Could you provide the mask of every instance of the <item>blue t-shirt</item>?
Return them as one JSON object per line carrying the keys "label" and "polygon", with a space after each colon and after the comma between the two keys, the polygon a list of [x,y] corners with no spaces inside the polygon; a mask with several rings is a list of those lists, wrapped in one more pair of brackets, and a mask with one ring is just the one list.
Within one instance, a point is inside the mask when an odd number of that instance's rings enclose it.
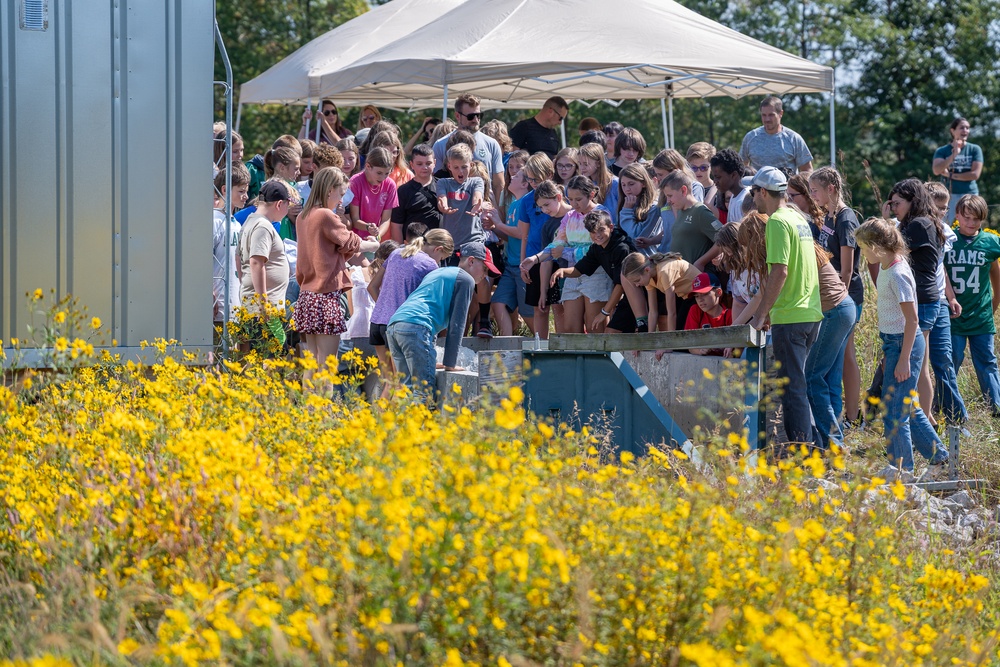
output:
{"label": "blue t-shirt", "polygon": [[476,287],[475,281],[471,275],[459,267],[445,267],[433,271],[426,275],[417,289],[412,292],[389,320],[389,325],[400,322],[405,322],[426,327],[434,334],[447,328],[447,333],[443,363],[447,366],[455,366],[468,310]]}
{"label": "blue t-shirt", "polygon": [[535,204],[535,194],[533,190],[517,201],[518,213],[518,221],[526,221],[529,225],[529,231],[526,243],[525,256],[528,257],[536,254],[543,249],[542,236],[543,228],[549,217]]}
{"label": "blue t-shirt", "polygon": [[[520,265],[521,259],[520,253],[521,251],[522,239],[512,236],[508,236],[505,248],[507,266],[516,268]],[[511,227],[517,227],[518,219],[520,211],[519,200],[513,200],[508,206],[506,224]]]}

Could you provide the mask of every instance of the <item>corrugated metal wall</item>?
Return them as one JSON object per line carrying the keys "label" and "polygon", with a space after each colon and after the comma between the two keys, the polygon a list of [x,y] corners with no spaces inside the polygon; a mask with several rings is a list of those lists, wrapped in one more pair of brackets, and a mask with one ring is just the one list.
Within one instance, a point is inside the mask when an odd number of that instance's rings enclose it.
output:
{"label": "corrugated metal wall", "polygon": [[[136,348],[142,340],[173,337],[188,347],[212,344],[211,126],[213,119],[214,1],[208,0],[2,0],[0,12],[0,339],[26,336],[25,292],[41,287],[79,296],[90,311],[112,327],[121,348]],[[30,31],[21,25],[25,3],[35,10],[47,5],[47,29]]]}

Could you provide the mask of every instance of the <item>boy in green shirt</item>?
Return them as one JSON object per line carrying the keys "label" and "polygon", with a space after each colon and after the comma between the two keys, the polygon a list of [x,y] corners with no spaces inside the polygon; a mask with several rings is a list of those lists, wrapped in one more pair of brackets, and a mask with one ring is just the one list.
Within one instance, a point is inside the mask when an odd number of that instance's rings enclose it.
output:
{"label": "boy in green shirt", "polygon": [[962,365],[967,341],[975,371],[983,396],[989,402],[993,417],[1000,417],[1000,374],[994,349],[995,326],[994,315],[1000,301],[1000,238],[995,234],[982,232],[981,228],[988,215],[988,205],[981,196],[969,194],[961,197],[956,207],[958,223],[958,236],[950,251],[945,253],[944,265],[953,286],[956,298],[961,307],[961,315],[951,321],[954,366],[956,370]]}

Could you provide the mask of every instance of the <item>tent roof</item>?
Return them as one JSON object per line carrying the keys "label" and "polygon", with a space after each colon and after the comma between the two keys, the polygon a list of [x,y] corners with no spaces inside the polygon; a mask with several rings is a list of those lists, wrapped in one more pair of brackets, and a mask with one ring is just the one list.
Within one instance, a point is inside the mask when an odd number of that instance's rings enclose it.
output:
{"label": "tent roof", "polygon": [[340,70],[375,50],[406,36],[461,4],[462,0],[394,0],[389,3],[376,7],[311,41],[253,79],[243,84],[240,89],[240,103],[275,103],[306,104],[308,100],[314,103],[324,96],[320,88],[323,74]]}
{"label": "tent roof", "polygon": [[[480,96],[485,107],[538,108],[546,98],[557,94],[571,100],[663,98],[668,80],[673,97],[694,97],[823,92],[833,90],[833,70],[792,55],[720,25],[670,0],[539,0],[466,0],[439,14],[434,21],[411,20],[399,40],[384,42],[361,57],[311,63],[307,75],[313,96],[335,97],[340,105],[371,103],[398,108],[422,108],[440,106],[443,86],[448,84],[450,97],[466,91]],[[395,0],[337,29],[334,33],[383,9],[398,6],[393,20],[402,20],[405,11],[423,18],[443,0]],[[240,102],[291,100],[266,94],[261,87],[251,98],[242,92]],[[282,65],[283,61],[254,81],[260,80]],[[289,58],[310,49],[318,39]]]}

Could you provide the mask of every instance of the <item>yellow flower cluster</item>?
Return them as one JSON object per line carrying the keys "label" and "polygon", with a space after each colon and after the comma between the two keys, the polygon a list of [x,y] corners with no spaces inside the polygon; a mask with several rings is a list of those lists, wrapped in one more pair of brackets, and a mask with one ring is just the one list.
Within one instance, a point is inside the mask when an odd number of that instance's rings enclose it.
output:
{"label": "yellow flower cluster", "polygon": [[998,616],[988,580],[938,543],[929,549],[895,523],[893,488],[873,483],[817,483],[840,475],[844,461],[811,456],[777,466],[746,455],[746,439],[735,435],[705,448],[709,469],[701,472],[672,451],[653,449],[648,457],[603,457],[598,434],[526,416],[521,391],[515,388],[494,407],[449,406],[437,413],[401,398],[374,404],[302,390],[300,368],[285,362],[229,362],[219,369],[195,369],[168,359],[150,368],[105,360],[27,397],[0,386],[0,654],[38,659],[3,664],[58,665],[64,656],[76,664],[597,665],[969,665],[995,662]]}

